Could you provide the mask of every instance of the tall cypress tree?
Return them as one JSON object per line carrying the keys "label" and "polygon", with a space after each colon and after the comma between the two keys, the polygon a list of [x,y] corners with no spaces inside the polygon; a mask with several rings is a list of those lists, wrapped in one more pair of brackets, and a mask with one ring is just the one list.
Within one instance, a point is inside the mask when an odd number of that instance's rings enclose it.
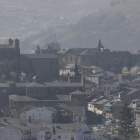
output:
{"label": "tall cypress tree", "polygon": [[134,121],[135,121],[133,112],[132,112],[131,108],[128,107],[127,104],[124,104],[124,107],[122,108],[121,115],[119,121],[119,125],[118,134],[121,139],[124,140],[138,139],[138,133],[136,129]]}
{"label": "tall cypress tree", "polygon": [[58,109],[56,113],[55,119],[55,123],[64,123],[64,119],[62,114],[60,110]]}

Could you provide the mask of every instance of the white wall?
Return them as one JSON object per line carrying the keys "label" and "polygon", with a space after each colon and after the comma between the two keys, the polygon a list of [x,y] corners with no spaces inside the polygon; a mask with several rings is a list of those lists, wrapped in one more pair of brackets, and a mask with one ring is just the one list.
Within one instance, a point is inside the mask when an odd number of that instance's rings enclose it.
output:
{"label": "white wall", "polygon": [[52,117],[53,111],[47,110],[49,109],[41,108],[34,108],[36,109],[32,109],[28,111],[26,111],[26,117],[28,120],[30,115],[31,117],[31,119],[44,121],[48,123],[52,123]]}
{"label": "white wall", "polygon": [[77,139],[77,134],[75,133],[69,133],[65,132],[67,133],[63,132],[65,133],[59,133],[53,134],[52,139],[52,140],[56,139],[55,140],[59,140],[57,136],[61,136],[61,139],[60,140],[65,140],[71,140],[72,137],[74,137],[74,140],[83,140],[81,139]]}
{"label": "white wall", "polygon": [[20,129],[14,127],[10,125],[9,125],[5,127],[0,129],[0,140],[21,140],[22,136]]}

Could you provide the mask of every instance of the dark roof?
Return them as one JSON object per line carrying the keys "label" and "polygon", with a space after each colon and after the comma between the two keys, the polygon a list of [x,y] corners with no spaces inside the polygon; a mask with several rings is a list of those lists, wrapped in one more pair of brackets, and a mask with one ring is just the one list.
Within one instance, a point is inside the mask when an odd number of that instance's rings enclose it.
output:
{"label": "dark roof", "polygon": [[85,125],[80,123],[74,123],[76,124],[72,123],[74,124],[53,124],[54,128],[55,128],[56,132],[76,132]]}
{"label": "dark roof", "polygon": [[70,96],[68,95],[56,95],[60,101],[70,101]]}
{"label": "dark roof", "polygon": [[48,53],[44,53],[46,54],[23,54],[25,57],[30,58],[57,58],[57,55],[53,53],[52,54]]}
{"label": "dark roof", "polygon": [[9,83],[0,83],[0,87],[9,87]]}
{"label": "dark roof", "polygon": [[25,96],[13,95],[9,95],[9,99],[11,99],[15,101],[36,101],[38,100]]}
{"label": "dark roof", "polygon": [[32,83],[15,83],[16,87],[25,87],[31,84]]}
{"label": "dark roof", "polygon": [[46,87],[46,84],[42,83],[38,83],[34,82],[35,83],[32,83],[26,86],[27,87]]}
{"label": "dark roof", "polygon": [[45,83],[47,87],[82,87],[83,86],[82,83],[68,83],[58,82],[55,82],[51,83]]}
{"label": "dark roof", "polygon": [[72,95],[76,94],[80,94],[78,95],[84,94],[85,96],[85,93],[78,90],[76,91],[75,91],[69,94],[74,94]]}
{"label": "dark roof", "polygon": [[[49,83],[45,82],[47,83],[15,83],[16,87],[82,87],[83,86],[82,83],[70,83],[56,82]],[[6,87],[6,85],[9,86],[8,83],[0,83],[0,87],[3,87],[4,84]]]}

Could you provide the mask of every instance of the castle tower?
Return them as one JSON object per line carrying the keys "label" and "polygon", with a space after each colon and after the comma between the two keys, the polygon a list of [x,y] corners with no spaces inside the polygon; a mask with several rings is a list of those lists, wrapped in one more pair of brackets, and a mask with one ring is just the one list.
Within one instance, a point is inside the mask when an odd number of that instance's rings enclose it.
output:
{"label": "castle tower", "polygon": [[17,39],[16,38],[13,42],[13,47],[16,48],[14,49],[19,48],[19,40]]}
{"label": "castle tower", "polygon": [[15,58],[19,59],[20,57],[20,53],[19,40],[17,39],[16,38],[13,42],[13,43],[14,50]]}
{"label": "castle tower", "polygon": [[10,38],[7,42],[8,45],[13,45],[13,40]]}

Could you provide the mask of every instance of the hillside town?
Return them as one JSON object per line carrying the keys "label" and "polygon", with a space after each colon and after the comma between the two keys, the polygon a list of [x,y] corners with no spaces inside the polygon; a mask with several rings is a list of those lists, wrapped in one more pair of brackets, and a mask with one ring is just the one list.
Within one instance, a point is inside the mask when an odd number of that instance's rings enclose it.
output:
{"label": "hillside town", "polygon": [[132,123],[134,131],[140,133],[140,55],[140,50],[132,53],[127,51],[111,51],[103,46],[100,39],[97,47],[85,48],[76,48],[62,49],[58,43],[54,43],[41,47],[37,46],[36,50],[31,54],[20,54],[20,41],[17,39],[14,40],[10,38],[6,44],[1,44],[0,47],[0,104],[0,140],[121,140],[119,135],[120,133],[120,118],[124,119],[125,113],[131,117],[128,121],[132,119],[130,113],[134,114]]}

